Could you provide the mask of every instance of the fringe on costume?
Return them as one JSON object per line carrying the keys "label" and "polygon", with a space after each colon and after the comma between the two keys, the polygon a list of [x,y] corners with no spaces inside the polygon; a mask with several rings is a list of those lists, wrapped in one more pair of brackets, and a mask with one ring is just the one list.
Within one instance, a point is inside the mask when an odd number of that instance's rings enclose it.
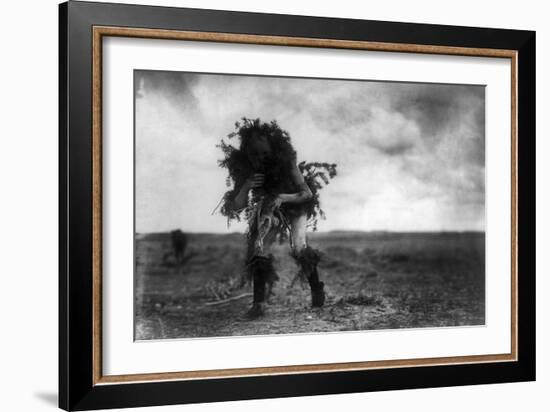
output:
{"label": "fringe on costume", "polygon": [[263,279],[267,284],[270,288],[279,278],[275,270],[273,262],[274,262],[274,258],[272,254],[266,256],[252,256],[247,263],[247,273],[249,280],[255,280],[259,277]]}
{"label": "fringe on costume", "polygon": [[291,255],[294,259],[300,268],[298,275],[299,279],[303,282],[307,282],[313,287],[317,287],[319,282],[317,270],[317,266],[320,261],[321,257],[320,252],[310,246],[306,246],[306,247],[300,250],[301,251],[292,250]]}

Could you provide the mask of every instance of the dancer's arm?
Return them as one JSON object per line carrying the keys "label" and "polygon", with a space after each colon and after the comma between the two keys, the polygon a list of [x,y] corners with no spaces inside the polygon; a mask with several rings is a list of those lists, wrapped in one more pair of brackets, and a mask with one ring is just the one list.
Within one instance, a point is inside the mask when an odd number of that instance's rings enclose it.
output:
{"label": "dancer's arm", "polygon": [[301,203],[310,199],[313,195],[309,187],[304,180],[303,176],[299,169],[297,165],[294,165],[291,173],[291,177],[294,183],[298,188],[298,192],[292,193],[280,194],[276,200],[277,206],[283,203]]}
{"label": "dancer's arm", "polygon": [[264,174],[255,174],[245,180],[238,190],[236,190],[237,194],[233,199],[231,203],[231,209],[236,210],[242,209],[247,206],[248,196],[248,192],[252,189],[262,187],[264,182]]}

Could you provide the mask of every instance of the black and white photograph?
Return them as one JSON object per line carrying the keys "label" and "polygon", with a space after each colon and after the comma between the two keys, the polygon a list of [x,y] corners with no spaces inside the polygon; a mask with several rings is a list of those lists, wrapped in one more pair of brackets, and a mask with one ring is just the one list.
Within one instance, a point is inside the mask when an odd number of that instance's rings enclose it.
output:
{"label": "black and white photograph", "polygon": [[134,148],[135,152],[134,333],[137,340],[201,338],[211,337],[479,326],[485,323],[485,86],[477,85],[393,82],[343,79],[303,78],[145,70],[134,70]]}

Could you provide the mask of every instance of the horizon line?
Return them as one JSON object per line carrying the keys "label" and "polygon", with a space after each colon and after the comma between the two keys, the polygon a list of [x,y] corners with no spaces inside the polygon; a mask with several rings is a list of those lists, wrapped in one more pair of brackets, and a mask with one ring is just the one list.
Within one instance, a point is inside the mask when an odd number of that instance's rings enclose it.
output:
{"label": "horizon line", "polygon": [[[342,229],[332,229],[334,230],[316,231],[310,231],[306,234],[345,233],[366,233],[379,234],[383,233],[394,234],[401,234],[405,233],[410,234],[421,233],[485,233],[486,229],[472,229],[450,230],[446,229],[436,230],[370,230]],[[176,228],[171,230],[158,231],[142,232],[135,231],[135,235],[141,235],[162,234],[169,233],[174,230],[180,230],[184,233],[189,234],[201,234],[224,235],[246,234],[246,232],[235,231],[227,232],[211,232],[189,231],[185,231],[180,228]]]}

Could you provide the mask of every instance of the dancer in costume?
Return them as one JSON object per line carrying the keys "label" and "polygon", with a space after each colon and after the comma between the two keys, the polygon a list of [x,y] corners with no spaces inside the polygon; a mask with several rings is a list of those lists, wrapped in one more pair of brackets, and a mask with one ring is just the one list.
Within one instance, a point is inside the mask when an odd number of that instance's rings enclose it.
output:
{"label": "dancer in costume", "polygon": [[247,271],[253,283],[253,303],[248,315],[253,318],[262,315],[265,309],[265,301],[278,277],[273,266],[273,256],[270,252],[272,244],[279,238],[288,238],[291,246],[291,254],[300,268],[299,276],[308,282],[311,290],[311,306],[322,307],[325,301],[324,283],[320,280],[317,267],[320,259],[320,253],[307,244],[306,229],[309,223],[316,230],[317,218],[325,216],[320,208],[318,191],[336,175],[336,164],[296,162],[296,155],[287,132],[281,129],[275,121],[263,123],[258,119],[254,120],[243,118],[242,123],[236,122],[236,131],[227,137],[231,138],[238,137],[240,146],[235,147],[222,140],[220,145],[225,157],[219,162],[220,166],[228,169],[229,175],[226,183],[233,188],[224,195],[221,213],[231,219],[246,218],[248,223],[247,243]]}

